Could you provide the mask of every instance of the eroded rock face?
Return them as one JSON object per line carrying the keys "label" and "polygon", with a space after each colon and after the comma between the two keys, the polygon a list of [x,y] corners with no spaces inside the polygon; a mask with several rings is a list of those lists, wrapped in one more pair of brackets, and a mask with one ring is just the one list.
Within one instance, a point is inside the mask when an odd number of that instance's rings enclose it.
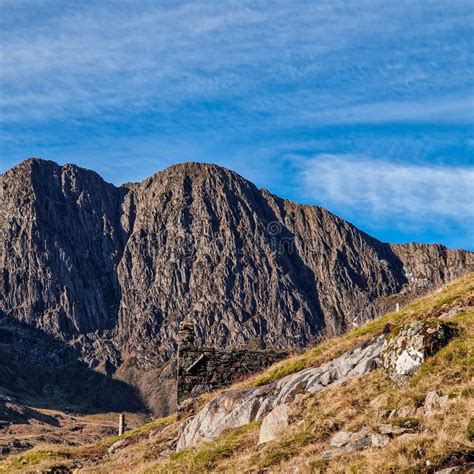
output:
{"label": "eroded rock face", "polygon": [[[404,262],[404,273],[407,280],[407,285],[414,290],[421,290],[440,286],[446,281],[458,277],[464,266],[464,260],[460,253],[450,251],[445,247],[441,245],[431,245],[415,243],[407,244],[389,244],[394,253]],[[440,272],[441,267],[446,270]],[[434,266],[432,262],[437,262]]]}
{"label": "eroded rock face", "polygon": [[386,340],[382,353],[382,364],[391,378],[399,384],[404,384],[414,372],[416,372],[424,362],[426,358],[432,355],[449,342],[455,333],[454,329],[449,325],[437,320],[430,320],[426,321],[416,321],[402,328],[397,335]]}
{"label": "eroded rock face", "polygon": [[385,311],[386,296],[403,291],[413,294],[431,288],[474,267],[470,252],[448,250],[441,246],[383,244],[320,207],[298,205],[260,190],[239,175],[215,165],[191,163],[175,165],[139,183],[116,187],[103,181],[96,173],[71,165],[60,166],[52,162],[30,159],[0,176],[0,312],[24,322],[73,347],[89,368],[111,374],[120,367],[133,365],[133,374],[122,374],[128,379],[142,371],[158,370],[176,353],[179,323],[185,319],[191,322],[198,345],[214,347],[245,347],[254,339],[264,339],[269,348],[303,347],[324,331],[336,335]]}
{"label": "eroded rock face", "polygon": [[43,330],[49,334],[69,339],[81,334],[114,328],[117,322],[117,313],[120,302],[120,289],[116,268],[121,258],[127,235],[120,222],[122,212],[121,205],[125,190],[104,182],[96,173],[71,165],[59,166],[51,161],[29,160],[0,176],[0,310],[13,317]]}

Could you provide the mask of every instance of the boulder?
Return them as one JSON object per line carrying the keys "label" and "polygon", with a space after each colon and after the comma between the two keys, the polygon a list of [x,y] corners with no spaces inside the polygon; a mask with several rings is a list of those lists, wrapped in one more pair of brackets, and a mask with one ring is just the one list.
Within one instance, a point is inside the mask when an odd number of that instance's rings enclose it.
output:
{"label": "boulder", "polygon": [[332,437],[330,444],[336,448],[334,449],[326,451],[322,454],[323,459],[329,459],[343,452],[350,452],[362,450],[372,445],[371,437],[369,434],[368,428],[364,427],[359,432],[340,432]]}
{"label": "boulder", "polygon": [[371,437],[371,441],[372,447],[379,448],[385,447],[385,446],[389,443],[390,439],[387,435],[376,434],[372,434]]}
{"label": "boulder", "polygon": [[357,432],[353,433],[351,436],[351,442],[359,441],[360,440],[368,437],[369,431],[367,427],[363,427],[362,429]]}
{"label": "boulder", "polygon": [[273,440],[283,433],[287,428],[289,424],[289,406],[285,403],[274,408],[263,420],[260,430],[259,441],[259,445]]}
{"label": "boulder", "polygon": [[465,312],[466,312],[472,309],[472,307],[468,306],[456,306],[445,312],[440,315],[439,318],[444,319],[448,319],[452,318],[458,314]]}
{"label": "boulder", "polygon": [[347,446],[348,451],[355,451],[362,450],[370,446],[371,444],[371,437],[367,435],[363,436],[365,437],[362,437],[356,441]]}
{"label": "boulder", "polygon": [[345,449],[343,448],[335,448],[337,449],[329,450],[328,450],[322,453],[322,458],[325,460],[330,459],[335,456],[344,452],[345,452]]}
{"label": "boulder", "polygon": [[353,434],[351,431],[339,431],[339,433],[337,433],[331,438],[331,442],[329,444],[335,448],[340,448],[345,445],[350,441]]}
{"label": "boulder", "polygon": [[375,410],[379,410],[387,406],[387,405],[389,398],[389,394],[387,393],[382,393],[372,400],[369,404],[370,407]]}
{"label": "boulder", "polygon": [[379,426],[379,431],[381,434],[392,435],[399,435],[404,433],[408,431],[408,429],[402,427],[396,426],[389,424],[383,424]]}
{"label": "boulder", "polygon": [[417,409],[413,406],[405,406],[395,411],[395,416],[399,418],[404,418],[411,417],[416,415]]}
{"label": "boulder", "polygon": [[400,385],[404,385],[412,374],[417,371],[424,362],[426,358],[433,355],[449,342],[455,333],[453,327],[447,324],[437,320],[429,320],[427,321],[415,321],[401,328],[398,334],[387,339],[382,350],[382,365],[386,370],[391,379]]}
{"label": "boulder", "polygon": [[266,392],[265,388],[250,388],[228,392],[216,398],[207,404],[195,415],[184,421],[180,426],[180,433],[177,445],[177,452],[189,446],[202,441],[209,441],[213,439],[226,429],[241,427],[257,419],[257,414],[263,402]]}
{"label": "boulder", "polygon": [[122,438],[124,439],[120,439],[112,444],[108,449],[107,452],[108,454],[112,454],[121,449],[127,446],[130,442],[130,440],[126,438]]}
{"label": "boulder", "polygon": [[447,405],[448,401],[448,395],[441,396],[438,392],[434,391],[429,391],[425,399],[424,407],[424,411],[426,416],[430,416],[434,414],[434,412],[443,409]]}

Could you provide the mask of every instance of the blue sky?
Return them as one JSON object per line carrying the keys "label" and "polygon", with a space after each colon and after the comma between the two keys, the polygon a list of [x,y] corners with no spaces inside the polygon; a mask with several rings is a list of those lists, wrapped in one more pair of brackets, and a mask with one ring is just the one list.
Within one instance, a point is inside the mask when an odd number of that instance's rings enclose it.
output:
{"label": "blue sky", "polygon": [[70,162],[96,170],[110,182],[138,181],[177,161],[207,161],[224,165],[277,194],[301,202],[322,205],[383,241],[424,241],[474,249],[474,182],[473,3],[464,0],[358,1],[171,1],[123,1],[0,0],[0,173],[32,155],[63,163]]}

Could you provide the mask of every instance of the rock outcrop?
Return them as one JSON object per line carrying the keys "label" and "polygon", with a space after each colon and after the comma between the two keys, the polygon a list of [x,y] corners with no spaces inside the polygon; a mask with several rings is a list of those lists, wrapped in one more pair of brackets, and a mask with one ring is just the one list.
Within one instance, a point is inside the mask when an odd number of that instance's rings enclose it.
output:
{"label": "rock outcrop", "polygon": [[[314,393],[337,387],[355,377],[362,376],[383,365],[388,376],[398,382],[400,376],[408,377],[414,374],[428,356],[432,356],[443,347],[456,332],[453,327],[436,320],[415,321],[394,334],[386,332],[369,341],[360,344],[353,349],[330,361],[317,367],[305,369],[263,386],[230,391],[219,396],[209,402],[193,416],[182,422],[177,447],[178,451],[201,442],[212,440],[226,429],[239,427],[254,421],[261,421],[259,444],[271,441],[280,435],[289,424],[291,405],[298,393]],[[356,451],[370,446],[377,447],[384,447],[391,437],[410,434],[410,429],[384,422],[380,425],[377,433],[369,433],[367,427],[356,433],[341,431],[332,438],[331,445],[334,449],[327,451],[323,457],[329,458],[344,451]],[[436,410],[446,405],[449,398],[440,396],[437,392],[428,392],[422,412],[428,417]],[[414,349],[421,359],[410,365],[410,369],[401,374],[396,369],[400,354],[407,348]],[[370,407],[380,409],[386,401],[385,394],[371,401]],[[390,413],[388,417],[414,415],[415,408],[407,407],[404,412]]]}
{"label": "rock outcrop", "polygon": [[441,348],[448,343],[455,333],[455,330],[449,325],[437,320],[426,321],[416,321],[402,328],[398,334],[386,341],[382,353],[382,363],[391,378],[400,384],[406,382],[411,375],[418,370],[426,358],[437,352]]}
{"label": "rock outcrop", "polygon": [[303,347],[324,333],[337,334],[377,316],[393,303],[389,296],[396,294],[413,295],[438,285],[473,268],[473,258],[470,252],[449,250],[441,246],[383,244],[320,207],[300,205],[271,195],[229,170],[210,164],[187,163],[173,166],[139,183],[116,187],[103,181],[96,173],[71,165],[60,166],[47,160],[29,159],[0,176],[0,310],[8,317],[37,328],[74,351],[89,369],[135,381],[145,372],[158,371],[176,354],[179,323],[185,319],[192,322],[197,344],[212,347],[244,347],[257,338],[264,339],[269,348]]}
{"label": "rock outcrop", "polygon": [[288,404],[284,403],[277,406],[264,417],[260,430],[259,439],[259,444],[266,443],[275,439],[283,433],[289,425],[289,413],[290,409]]}
{"label": "rock outcrop", "polygon": [[178,451],[202,441],[208,441],[213,439],[226,429],[239,427],[256,420],[262,420],[268,433],[262,434],[262,441],[272,439],[269,427],[278,425],[273,419],[282,417],[281,411],[271,412],[276,408],[293,401],[297,394],[303,392],[315,393],[326,389],[335,387],[354,377],[363,375],[380,366],[380,355],[386,335],[381,335],[369,343],[361,345],[333,360],[319,367],[306,369],[282,378],[274,383],[262,386],[227,392],[208,403],[193,417],[183,422],[177,447]]}

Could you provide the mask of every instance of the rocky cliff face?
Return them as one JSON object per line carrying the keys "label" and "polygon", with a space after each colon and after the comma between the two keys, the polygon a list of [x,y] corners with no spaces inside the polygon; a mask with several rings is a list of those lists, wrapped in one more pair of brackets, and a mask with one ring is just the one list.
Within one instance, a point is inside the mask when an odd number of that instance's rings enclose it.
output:
{"label": "rocky cliff face", "polygon": [[269,347],[302,347],[323,333],[340,333],[379,314],[387,297],[402,292],[413,294],[439,285],[473,267],[473,255],[468,252],[418,244],[392,245],[381,243],[320,207],[298,205],[260,190],[239,175],[215,165],[191,163],[175,165],[139,183],[118,188],[103,181],[96,173],[71,165],[59,166],[53,162],[30,159],[0,176],[0,309],[7,316],[26,323],[72,346],[90,367],[112,373],[125,362],[136,370],[157,369],[176,352],[178,325],[183,319],[192,322],[198,343],[206,346],[223,347],[245,346],[252,340],[262,338]]}
{"label": "rocky cliff face", "polygon": [[60,167],[51,161],[28,160],[0,177],[0,283],[1,299],[0,308],[17,319],[42,329],[48,333],[66,338],[78,334],[115,327],[120,295],[120,288],[116,272],[116,267],[122,256],[126,235],[120,223],[120,207],[124,191],[104,182],[96,173],[70,165]]}

